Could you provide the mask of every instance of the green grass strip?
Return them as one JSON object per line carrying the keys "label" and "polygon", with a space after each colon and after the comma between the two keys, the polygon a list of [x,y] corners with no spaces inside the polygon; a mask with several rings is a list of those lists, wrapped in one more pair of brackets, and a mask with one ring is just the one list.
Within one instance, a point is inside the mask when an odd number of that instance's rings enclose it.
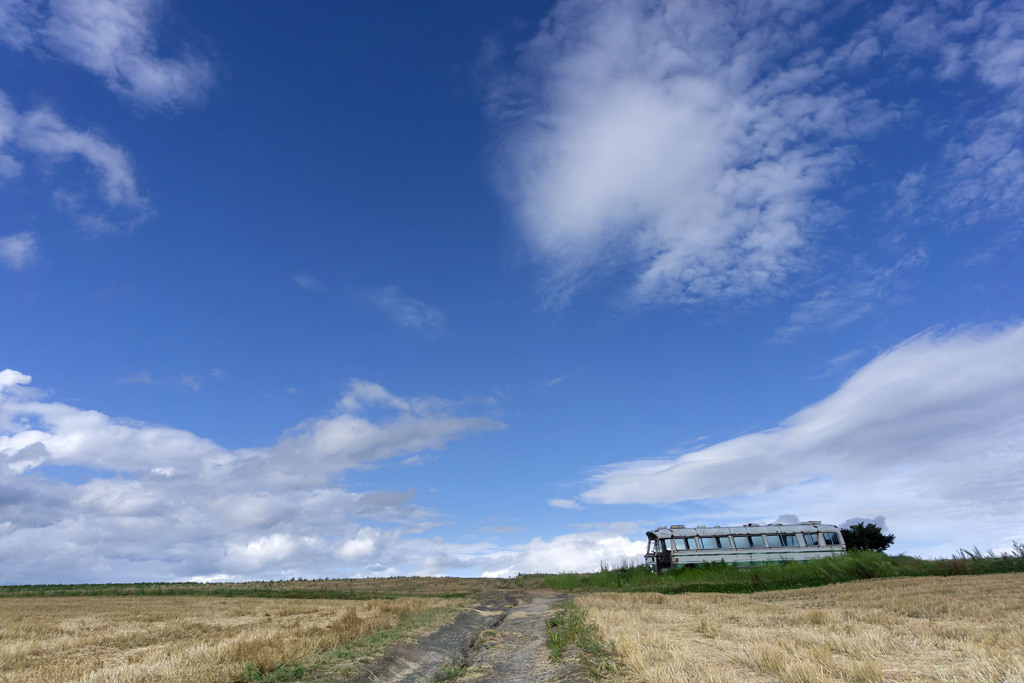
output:
{"label": "green grass strip", "polygon": [[1017,543],[1014,554],[984,554],[976,550],[963,552],[951,559],[928,560],[902,555],[892,556],[873,551],[852,552],[820,560],[763,565],[751,568],[742,568],[719,563],[670,570],[656,575],[644,566],[624,566],[593,573],[540,574],[523,577],[525,583],[541,583],[545,586],[560,591],[588,590],[647,591],[664,593],[703,592],[742,593],[810,587],[864,579],[912,576],[945,576],[1024,572],[1024,544]]}

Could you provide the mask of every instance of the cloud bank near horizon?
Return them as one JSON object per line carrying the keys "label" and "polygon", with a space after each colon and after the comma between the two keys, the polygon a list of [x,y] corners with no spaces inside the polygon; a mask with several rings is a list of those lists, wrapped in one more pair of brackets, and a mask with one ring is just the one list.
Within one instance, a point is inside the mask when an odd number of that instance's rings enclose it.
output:
{"label": "cloud bank near horizon", "polygon": [[620,462],[603,468],[588,479],[579,499],[587,504],[690,503],[713,519],[751,520],[763,517],[765,510],[794,509],[821,519],[844,519],[857,515],[884,516],[900,540],[919,552],[948,555],[966,542],[1008,548],[1010,540],[1024,537],[1019,501],[1024,497],[1024,411],[1024,323],[994,328],[966,328],[943,334],[932,330],[909,339],[863,365],[831,395],[787,418],[776,428],[741,436],[672,458]]}
{"label": "cloud bank near horizon", "polygon": [[346,472],[378,466],[399,457],[442,448],[450,441],[504,426],[490,417],[455,415],[448,402],[433,398],[401,399],[372,383],[354,380],[332,414],[296,425],[271,446],[231,450],[184,430],[114,418],[52,400],[30,386],[31,376],[9,369],[0,374],[0,552],[12,560],[5,565],[5,580],[13,582],[139,579],[181,579],[212,576],[277,578],[304,575],[395,573],[445,565],[436,547],[420,559],[407,553],[408,544],[442,521],[437,513],[414,503],[415,490],[350,492],[340,483]]}

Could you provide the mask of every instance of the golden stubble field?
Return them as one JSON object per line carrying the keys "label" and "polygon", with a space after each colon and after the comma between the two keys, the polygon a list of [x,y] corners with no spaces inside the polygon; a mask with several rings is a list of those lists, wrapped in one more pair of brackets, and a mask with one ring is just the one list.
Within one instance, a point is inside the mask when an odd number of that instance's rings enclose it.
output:
{"label": "golden stubble field", "polygon": [[935,681],[1024,683],[1024,574],[882,579],[796,590],[744,595],[701,594],[595,593],[578,598],[606,640],[612,640],[631,677],[651,683],[769,681],[796,683],[827,681],[879,682]]}
{"label": "golden stubble field", "polygon": [[147,597],[102,596],[86,597],[0,598],[0,680],[7,682],[100,681],[172,681],[223,682],[237,679],[248,665],[271,668],[281,662],[295,662],[394,626],[410,615],[431,615],[434,623],[453,612],[465,602],[459,599],[414,597],[385,600],[355,600],[227,598],[197,596]]}

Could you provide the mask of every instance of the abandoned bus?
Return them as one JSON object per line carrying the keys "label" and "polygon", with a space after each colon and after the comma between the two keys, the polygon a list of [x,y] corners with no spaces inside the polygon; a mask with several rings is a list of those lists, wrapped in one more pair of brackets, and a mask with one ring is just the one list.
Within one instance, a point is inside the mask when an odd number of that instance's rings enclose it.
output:
{"label": "abandoned bus", "polygon": [[846,545],[839,527],[817,521],[808,521],[795,524],[777,524],[769,525],[749,524],[737,527],[703,526],[689,528],[683,525],[664,526],[646,533],[649,540],[645,559],[648,566],[656,572],[672,567],[693,566],[706,563],[721,562],[739,566],[755,566],[763,564],[816,559],[845,553]]}

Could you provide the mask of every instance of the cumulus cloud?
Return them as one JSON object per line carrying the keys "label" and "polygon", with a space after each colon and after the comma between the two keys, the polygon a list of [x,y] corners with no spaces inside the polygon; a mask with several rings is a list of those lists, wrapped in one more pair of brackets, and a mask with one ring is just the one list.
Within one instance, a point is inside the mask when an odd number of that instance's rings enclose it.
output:
{"label": "cumulus cloud", "polygon": [[402,295],[396,287],[391,286],[368,292],[368,299],[370,303],[388,316],[393,321],[401,327],[414,330],[428,336],[433,336],[444,332],[446,321],[443,312],[419,300]]}
{"label": "cumulus cloud", "polygon": [[0,530],[0,554],[21,560],[5,565],[5,580],[14,582],[181,578],[218,575],[278,578],[296,575],[370,574],[380,561],[414,572],[419,566],[405,547],[408,537],[437,523],[438,514],[415,504],[415,491],[347,491],[340,483],[345,473],[411,453],[441,449],[453,439],[503,426],[490,418],[447,413],[443,401],[416,398],[376,405],[385,411],[371,418],[345,410],[343,396],[337,413],[296,425],[271,446],[232,450],[184,430],[126,420],[57,402],[29,386],[31,377],[13,370],[0,371],[0,514],[7,523]]}
{"label": "cumulus cloud", "polygon": [[0,263],[14,270],[19,270],[32,262],[36,255],[36,238],[31,232],[22,232],[11,235],[0,237]]}
{"label": "cumulus cloud", "polygon": [[488,561],[500,566],[485,572],[483,576],[498,577],[514,576],[519,573],[596,571],[602,566],[616,566],[626,562],[639,564],[646,549],[646,538],[640,540],[608,531],[590,531],[563,535],[550,540],[533,539],[528,543],[512,547],[508,550],[491,554]]}
{"label": "cumulus cloud", "polygon": [[140,105],[148,107],[176,107],[193,104],[201,100],[215,81],[215,71],[210,60],[186,45],[173,57],[160,56],[154,30],[165,3],[160,0],[6,0],[0,6],[0,41],[19,51],[32,47],[44,50],[77,65],[102,78],[109,89]]}
{"label": "cumulus cloud", "polygon": [[817,197],[852,160],[843,143],[870,133],[891,117],[876,101],[831,79],[814,27],[824,5],[704,1],[687,3],[564,0],[556,6],[535,38],[524,47],[516,71],[496,86],[491,108],[506,128],[499,179],[514,205],[529,242],[552,268],[552,302],[561,303],[594,271],[628,269],[635,273],[631,294],[635,301],[689,302],[770,290],[801,264],[810,233],[828,211]]}
{"label": "cumulus cloud", "polygon": [[697,500],[717,517],[745,521],[762,517],[765,509],[799,510],[803,517],[843,519],[856,515],[884,515],[908,547],[940,553],[956,551],[956,542],[1009,546],[1008,539],[1024,534],[1019,502],[1024,493],[1024,324],[993,329],[971,328],[944,334],[929,332],[910,339],[865,364],[832,395],[786,419],[776,428],[734,438],[670,459],[625,462],[609,466],[590,479],[580,499],[587,503],[674,503]]}
{"label": "cumulus cloud", "polygon": [[9,387],[28,384],[31,382],[31,376],[11,369],[6,369],[0,372],[0,392]]}
{"label": "cumulus cloud", "polygon": [[[470,434],[503,427],[489,418],[453,414],[450,402],[431,398],[398,398],[371,382],[353,382],[338,404],[338,413],[297,425],[271,446],[232,450],[184,430],[120,419],[61,403],[31,386],[32,377],[10,369],[0,372],[0,551],[10,561],[5,564],[5,580],[14,583],[131,580],[227,580],[330,576],[448,575],[505,576],[538,571],[595,571],[601,566],[641,560],[645,542],[629,535],[632,523],[503,545],[491,542],[455,543],[427,533],[444,521],[437,512],[415,504],[416,491],[348,491],[339,483],[346,472],[400,458],[403,454],[443,449],[446,443]],[[487,533],[517,534],[518,527],[492,526]],[[366,410],[384,411],[369,419]]]}

